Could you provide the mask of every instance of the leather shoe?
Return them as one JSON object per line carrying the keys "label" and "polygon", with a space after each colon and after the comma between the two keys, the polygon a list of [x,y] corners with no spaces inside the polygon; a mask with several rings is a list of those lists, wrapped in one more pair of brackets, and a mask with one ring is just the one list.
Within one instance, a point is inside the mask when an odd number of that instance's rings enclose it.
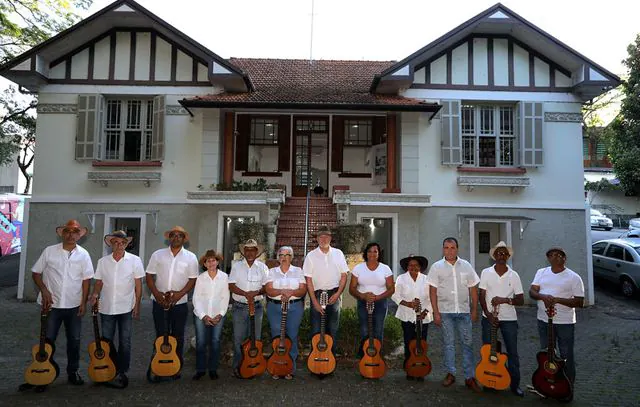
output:
{"label": "leather shoe", "polygon": [[198,380],[205,375],[205,372],[198,372],[192,377],[192,381],[193,380],[197,381]]}
{"label": "leather shoe", "polygon": [[465,385],[473,391],[477,393],[481,393],[482,391],[475,378],[469,378],[465,380]]}
{"label": "leather shoe", "polygon": [[512,393],[519,397],[524,397],[524,393],[523,390],[518,387],[511,389]]}
{"label": "leather shoe", "polygon": [[455,377],[453,374],[449,373],[448,372],[445,378],[442,383],[444,387],[448,387],[455,383]]}
{"label": "leather shoe", "polygon": [[77,372],[75,372],[68,375],[68,381],[70,384],[77,385],[82,385],[84,384],[84,380],[81,377]]}
{"label": "leather shoe", "polygon": [[210,371],[209,374],[210,379],[215,380],[217,380],[219,377],[217,373],[217,372]]}

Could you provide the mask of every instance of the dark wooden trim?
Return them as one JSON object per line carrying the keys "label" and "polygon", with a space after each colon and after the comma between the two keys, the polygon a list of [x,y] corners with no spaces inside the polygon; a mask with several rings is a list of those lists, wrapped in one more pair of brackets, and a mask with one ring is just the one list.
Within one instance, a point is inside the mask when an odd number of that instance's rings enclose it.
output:
{"label": "dark wooden trim", "polygon": [[93,80],[94,69],[95,59],[95,46],[93,43],[89,48],[88,65],[88,69],[87,80]]}
{"label": "dark wooden trim", "polygon": [[386,174],[387,176],[386,188],[383,189],[383,193],[398,193],[401,191],[398,187],[397,167],[396,144],[398,139],[396,132],[397,128],[396,123],[397,116],[394,114],[388,114],[386,126],[387,134],[386,144],[387,162]]}
{"label": "dark wooden trim", "polygon": [[197,82],[193,83],[189,82],[171,81],[162,81],[140,80],[118,80],[98,79],[94,79],[90,81],[83,79],[50,79],[47,81],[51,84],[87,84],[110,85],[122,85],[145,86],[206,86],[210,87],[212,86],[210,82]]}
{"label": "dark wooden trim", "polygon": [[149,76],[149,81],[154,81],[155,77],[156,54],[156,34],[155,32],[151,32],[150,45],[150,53]]}
{"label": "dark wooden trim", "polygon": [[431,82],[431,73],[430,66],[431,64],[429,63],[424,66],[425,70],[425,84],[430,84]]}
{"label": "dark wooden trim", "polygon": [[56,65],[70,57],[71,57],[85,49],[99,42],[110,35],[116,31],[112,29],[87,42],[75,48],[71,51],[66,53],[60,57],[52,61],[49,65],[50,68]]}
{"label": "dark wooden trim", "polygon": [[282,177],[282,172],[250,172],[246,171],[241,173],[242,176],[251,176],[270,177]]}
{"label": "dark wooden trim", "polygon": [[555,69],[553,66],[549,65],[549,86],[551,87],[555,87]]}
{"label": "dark wooden trim", "polygon": [[110,47],[109,70],[109,77],[108,75],[109,80],[114,80],[115,70],[116,45],[117,40],[116,36],[116,32],[115,31],[111,33],[110,38]]}
{"label": "dark wooden trim", "polygon": [[474,44],[473,39],[469,39],[468,44],[468,84],[473,86],[474,82],[474,56],[473,58]]}
{"label": "dark wooden trim", "polygon": [[590,73],[589,66],[585,64],[583,70],[584,68],[584,76],[583,81],[585,81],[585,82],[590,80]]}
{"label": "dark wooden trim", "polygon": [[487,49],[488,71],[488,85],[490,86],[494,86],[494,61],[493,38],[488,38],[487,41]]}
{"label": "dark wooden trim", "polygon": [[192,58],[192,82],[196,82],[197,81],[198,67],[198,62],[196,59]]}
{"label": "dark wooden trim", "polygon": [[449,49],[446,54],[447,61],[446,62],[446,83],[450,85],[451,83],[452,85],[452,49]]}
{"label": "dark wooden trim", "polygon": [[508,41],[508,81],[509,79],[508,85],[511,87],[515,86],[515,80],[514,57],[514,52],[513,43],[509,38]]}
{"label": "dark wooden trim", "polygon": [[65,79],[71,79],[71,66],[72,60],[70,56],[65,62]]}
{"label": "dark wooden trim", "polygon": [[[441,106],[436,103],[421,103],[412,105],[394,104],[352,103],[330,103],[310,102],[306,103],[296,102],[283,102],[267,101],[263,102],[245,101],[240,102],[234,101],[218,101],[195,99],[183,99],[178,102],[183,106],[188,107],[233,109],[236,108],[269,109],[294,110],[292,109],[303,110],[328,111],[341,110],[376,112],[386,111],[401,112],[425,112],[432,113],[429,120],[440,110]],[[335,170],[332,172],[339,172],[342,170]],[[428,88],[428,85],[422,85]],[[208,86],[212,86],[209,82]]]}
{"label": "dark wooden trim", "polygon": [[572,87],[543,87],[521,86],[499,86],[495,85],[491,87],[487,85],[456,85],[434,84],[412,84],[409,88],[420,89],[437,89],[460,90],[494,91],[543,92],[558,92],[565,93],[574,91]]}
{"label": "dark wooden trim", "polygon": [[129,76],[129,80],[135,80],[135,69],[136,49],[136,43],[137,39],[136,37],[137,33],[133,31],[130,34],[130,55]]}
{"label": "dark wooden trim", "polygon": [[35,55],[31,57],[30,62],[30,70],[35,72],[36,70],[36,61],[37,55]]}
{"label": "dark wooden trim", "polygon": [[234,112],[225,112],[224,116],[223,145],[222,144],[223,152],[223,166],[222,173],[223,177],[222,182],[230,186],[233,182],[234,168]]}
{"label": "dark wooden trim", "polygon": [[456,168],[458,172],[483,173],[491,173],[514,174],[524,174],[527,172],[526,168],[520,167],[466,167],[460,166]]}
{"label": "dark wooden trim", "polygon": [[529,54],[529,86],[531,87],[535,87],[535,61],[534,63],[535,58],[534,54],[530,53]]}
{"label": "dark wooden trim", "polygon": [[539,59],[548,64],[554,66],[561,72],[567,76],[571,77],[571,72],[567,69],[563,67],[551,60],[549,58],[530,47],[530,46],[514,37],[508,36],[514,43],[522,48],[530,54],[532,54]]}
{"label": "dark wooden trim", "polygon": [[338,178],[371,178],[373,174],[369,173],[339,173],[338,176]]}
{"label": "dark wooden trim", "polygon": [[177,59],[177,53],[178,49],[177,48],[174,44],[170,43],[171,47],[171,63],[170,80],[175,82],[176,80]]}
{"label": "dark wooden trim", "polygon": [[91,162],[93,167],[162,167],[162,161],[105,161],[95,160]]}

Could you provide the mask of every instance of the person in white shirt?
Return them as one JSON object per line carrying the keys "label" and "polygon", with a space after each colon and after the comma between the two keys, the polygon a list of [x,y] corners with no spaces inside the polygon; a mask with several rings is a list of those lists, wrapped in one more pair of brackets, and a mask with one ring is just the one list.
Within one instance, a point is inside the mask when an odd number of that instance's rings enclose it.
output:
{"label": "person in white shirt", "polygon": [[428,282],[430,286],[430,299],[433,310],[434,323],[443,328],[444,368],[447,373],[443,382],[444,387],[451,386],[455,381],[456,368],[455,359],[455,331],[457,331],[462,343],[463,359],[463,366],[465,377],[465,385],[475,392],[480,392],[481,390],[475,378],[475,366],[472,345],[472,322],[477,321],[477,313],[478,295],[477,286],[479,282],[479,277],[469,262],[458,257],[458,241],[453,237],[448,237],[443,240],[443,250],[444,258],[436,262],[431,266],[428,276]]}
{"label": "person in white shirt", "polygon": [[[39,291],[38,302],[44,309],[49,311],[47,322],[47,339],[55,343],[60,327],[64,322],[67,347],[67,373],[69,383],[81,386],[84,382],[78,373],[81,329],[81,319],[85,312],[85,307],[88,297],[91,280],[94,274],[94,268],[88,252],[76,243],[89,232],[87,228],[81,226],[77,220],[70,220],[64,225],[56,228],[56,234],[62,238],[62,243],[47,247],[32,268],[32,278]],[[44,390],[43,386],[38,390]]]}
{"label": "person in white shirt", "polygon": [[[199,380],[208,368],[210,379],[218,379],[217,369],[219,364],[221,349],[220,340],[225,318],[229,303],[230,295],[227,275],[218,268],[223,260],[223,256],[213,250],[207,250],[205,254],[201,257],[199,263],[205,271],[199,275],[196,281],[192,299],[196,337],[196,372],[192,380]],[[207,359],[207,349],[209,345],[209,355]]]}
{"label": "person in white shirt", "polygon": [[548,345],[548,319],[547,310],[555,307],[555,315],[553,319],[554,336],[562,359],[566,360],[565,370],[569,379],[573,384],[576,375],[574,351],[574,338],[576,318],[575,308],[584,307],[584,287],[582,279],[577,273],[566,267],[566,252],[561,247],[552,247],[545,253],[550,266],[538,270],[531,285],[529,293],[532,299],[537,300],[538,306],[537,318],[541,349],[546,349]]}
{"label": "person in white shirt", "polygon": [[146,275],[140,257],[125,251],[133,238],[127,236],[125,231],[115,231],[103,237],[106,245],[112,249],[112,253],[99,259],[94,277],[95,281],[94,287],[88,303],[92,306],[100,299],[98,305],[102,327],[102,335],[106,340],[114,342],[116,325],[118,330],[117,362],[115,361],[118,373],[117,377],[110,383],[116,387],[125,388],[128,384],[128,379],[126,375],[130,366],[131,352],[132,318],[138,319],[142,292],[142,278]]}
{"label": "person in white shirt", "polygon": [[[295,373],[298,354],[298,334],[304,311],[304,298],[307,292],[306,281],[301,268],[291,265],[294,253],[291,246],[282,246],[278,251],[279,266],[269,270],[265,289],[267,296],[267,312],[272,338],[279,337],[281,333],[282,301],[288,302],[287,318],[285,332],[292,343],[290,354],[293,361],[294,373]],[[294,377],[290,374],[284,377],[288,380]]]}
{"label": "person in white shirt", "polygon": [[[483,311],[482,326],[482,344],[491,344],[491,326],[498,327],[501,333],[505,344],[508,361],[507,365],[511,378],[511,391],[519,397],[524,397],[524,393],[520,388],[520,375],[519,358],[517,342],[518,334],[518,326],[516,310],[514,306],[520,306],[524,304],[524,295],[521,281],[518,273],[507,264],[508,259],[513,256],[513,249],[501,241],[489,250],[490,257],[495,260],[494,266],[488,267],[481,272],[479,287],[479,299]],[[494,308],[497,312],[497,318],[493,315]]]}
{"label": "person in white shirt", "polygon": [[[230,290],[234,301],[232,309],[233,313],[234,355],[232,364],[234,377],[240,378],[239,367],[242,356],[242,342],[250,336],[250,329],[255,329],[255,338],[260,340],[263,314],[263,301],[264,286],[267,282],[268,270],[267,266],[256,258],[265,250],[263,246],[254,239],[250,239],[239,245],[239,249],[244,259],[233,264],[228,281]],[[255,327],[250,327],[249,310],[248,303],[254,303],[254,313]]]}
{"label": "person in white shirt", "polygon": [[[410,356],[409,344],[411,340],[416,339],[416,318],[422,319],[422,326],[421,337],[426,340],[427,336],[429,323],[433,321],[432,312],[432,308],[429,295],[429,286],[427,282],[427,277],[424,273],[427,269],[428,265],[428,261],[425,257],[412,254],[400,261],[401,268],[406,272],[397,277],[395,284],[395,291],[391,299],[398,305],[396,313],[396,318],[400,320],[403,331],[404,343],[404,361],[403,365]],[[420,307],[420,314],[417,315],[418,300]],[[408,381],[414,378],[407,375]]]}
{"label": "person in white shirt", "polygon": [[[341,302],[341,296],[346,286],[349,269],[343,252],[337,248],[331,247],[332,233],[328,225],[323,225],[318,228],[316,235],[318,247],[307,254],[303,264],[303,269],[311,304],[311,337],[320,332],[321,314],[326,316],[327,326],[327,332],[333,339],[332,351],[335,355],[337,348],[337,337],[339,325]],[[319,301],[322,291],[326,291],[329,297],[327,307],[323,310]]]}
{"label": "person in white shirt", "polygon": [[[180,226],[176,226],[164,233],[164,238],[169,241],[169,247],[157,250],[151,256],[146,271],[146,282],[152,294],[153,306],[152,310],[156,335],[158,337],[164,334],[167,329],[170,335],[174,336],[177,342],[176,351],[182,363],[183,360],[184,336],[188,314],[187,295],[194,287],[195,281],[199,274],[198,267],[198,260],[195,254],[182,246],[189,241],[189,235],[185,229]],[[165,309],[169,309],[168,327],[165,322]],[[182,375],[178,373],[172,378],[179,379]]]}
{"label": "person in white shirt", "polygon": [[366,245],[362,255],[365,261],[355,266],[352,272],[350,281],[349,292],[357,300],[357,306],[360,330],[361,345],[356,356],[361,359],[364,355],[362,344],[369,337],[368,326],[368,313],[367,306],[373,303],[372,324],[372,336],[383,342],[384,322],[388,308],[388,303],[387,299],[393,295],[395,288],[392,271],[383,261],[383,254],[382,249],[378,243],[372,242]]}

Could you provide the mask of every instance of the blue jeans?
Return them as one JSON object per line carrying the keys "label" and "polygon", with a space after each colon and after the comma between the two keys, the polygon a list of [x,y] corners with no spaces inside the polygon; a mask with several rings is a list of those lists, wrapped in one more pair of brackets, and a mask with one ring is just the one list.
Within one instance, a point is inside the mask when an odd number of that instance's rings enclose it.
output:
{"label": "blue jeans", "polygon": [[118,332],[118,337],[117,358],[116,365],[119,373],[125,373],[129,370],[131,355],[132,318],[132,312],[122,314],[112,315],[100,314],[101,318],[103,337],[107,340],[114,342],[116,326],[117,324]]}
{"label": "blue jeans", "polygon": [[[518,388],[520,384],[520,369],[517,343],[518,331],[518,321],[499,321],[499,328],[506,347],[507,361],[507,367],[511,377],[511,388],[514,389]],[[487,318],[483,317],[482,320],[482,340],[483,344],[491,344],[491,327]]]}
{"label": "blue jeans", "polygon": [[[296,363],[298,355],[298,334],[304,311],[304,301],[299,301],[294,303],[289,304],[285,331],[287,337],[291,340],[292,344],[290,355],[293,361],[294,373],[296,369]],[[268,300],[267,305],[267,315],[270,327],[272,338],[280,337],[281,331],[281,305]]]}
{"label": "blue jeans", "polygon": [[456,372],[455,359],[455,333],[456,329],[462,343],[463,359],[463,367],[466,380],[475,376],[475,367],[472,343],[472,328],[471,317],[469,313],[441,313],[443,336],[444,362],[444,367],[445,371],[455,376]]}
{"label": "blue jeans", "polygon": [[[215,326],[206,325],[201,319],[194,315],[194,323],[196,335],[196,372],[203,373],[208,369],[209,372],[216,372],[219,364],[221,350],[220,341],[225,318],[224,315],[221,319]],[[207,359],[207,346],[209,346],[209,356]]]}
{"label": "blue jeans", "polygon": [[65,334],[67,342],[67,374],[72,374],[78,371],[79,365],[80,338],[81,328],[81,317],[77,316],[79,307],[65,309],[57,308],[51,308],[47,320],[47,328],[46,338],[55,343],[60,327],[64,322],[65,330]]}
{"label": "blue jeans", "polygon": [[[234,353],[232,366],[234,370],[239,367],[242,357],[242,343],[250,336],[250,322],[249,318],[248,305],[234,300],[232,308],[233,316]],[[261,338],[261,332],[263,313],[263,307],[262,302],[255,302],[255,338],[259,341]]]}
{"label": "blue jeans", "polygon": [[[416,339],[416,324],[412,322],[408,322],[402,321],[401,324],[403,330],[404,344],[404,363],[410,357],[409,344],[411,340]],[[421,336],[422,334],[422,339],[427,340],[427,336],[429,324],[423,322]]]}
{"label": "blue jeans", "polygon": [[[177,343],[176,352],[181,362],[181,366],[184,366],[183,359],[184,335],[188,312],[187,302],[183,304],[175,305],[168,311],[169,335],[175,336]],[[156,334],[156,338],[165,334],[165,318],[164,309],[155,301],[153,301],[153,308],[152,310]]]}
{"label": "blue jeans", "polygon": [[[341,298],[332,305],[327,305],[325,310],[326,332],[332,337],[333,341],[332,352],[335,354],[337,350],[337,341],[340,317],[341,302]],[[315,310],[315,309],[312,305],[310,309],[311,329],[311,337],[320,332],[321,324],[321,314]],[[316,290],[314,293],[319,302],[321,290]],[[336,289],[327,291],[330,298],[337,290]]]}
{"label": "blue jeans", "polygon": [[[387,313],[388,305],[387,298],[374,302],[374,308],[372,316],[372,336],[377,339],[379,339],[382,345],[384,330],[384,321]],[[357,305],[360,330],[361,344],[358,350],[357,357],[361,359],[364,355],[362,345],[369,336],[368,331],[368,313],[366,307],[366,301],[358,300]]]}
{"label": "blue jeans", "polygon": [[[553,324],[554,331],[555,345],[558,348],[561,358],[566,360],[565,370],[568,377],[571,382],[574,383],[576,374],[574,352],[574,338],[575,324]],[[548,349],[548,323],[538,320],[538,328],[540,340],[540,349]]]}

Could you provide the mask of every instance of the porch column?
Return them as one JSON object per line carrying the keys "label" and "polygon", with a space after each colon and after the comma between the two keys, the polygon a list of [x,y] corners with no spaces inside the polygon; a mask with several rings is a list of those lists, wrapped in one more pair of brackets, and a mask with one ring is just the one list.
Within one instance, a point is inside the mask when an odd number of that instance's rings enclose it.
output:
{"label": "porch column", "polygon": [[396,158],[396,145],[397,141],[396,136],[396,114],[388,114],[386,120],[386,129],[387,135],[386,139],[387,157],[386,169],[387,173],[387,183],[386,188],[383,189],[383,193],[400,193],[400,189],[397,187]]}
{"label": "porch column", "polygon": [[223,183],[227,185],[231,185],[233,181],[233,167],[234,153],[233,149],[234,143],[234,112],[226,112],[225,115],[224,127],[223,154],[224,159],[223,162]]}

